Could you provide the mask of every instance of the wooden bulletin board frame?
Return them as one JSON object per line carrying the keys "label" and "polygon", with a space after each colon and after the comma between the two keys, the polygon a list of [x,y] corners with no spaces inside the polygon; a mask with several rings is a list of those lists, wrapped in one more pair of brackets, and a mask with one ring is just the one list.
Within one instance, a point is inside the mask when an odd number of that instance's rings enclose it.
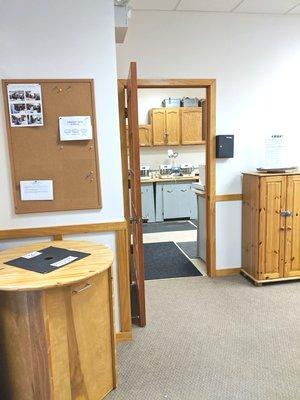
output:
{"label": "wooden bulletin board frame", "polygon": [[[16,214],[78,210],[98,209],[102,208],[101,194],[95,104],[94,85],[93,79],[9,79],[2,82],[9,150],[14,201]],[[44,125],[36,127],[11,127],[7,89],[7,84],[26,84],[36,83],[41,84],[44,120]],[[60,142],[58,116],[87,116],[91,116],[93,135],[92,140]],[[22,201],[20,193],[20,183],[24,180],[53,180],[54,190],[54,200]]]}

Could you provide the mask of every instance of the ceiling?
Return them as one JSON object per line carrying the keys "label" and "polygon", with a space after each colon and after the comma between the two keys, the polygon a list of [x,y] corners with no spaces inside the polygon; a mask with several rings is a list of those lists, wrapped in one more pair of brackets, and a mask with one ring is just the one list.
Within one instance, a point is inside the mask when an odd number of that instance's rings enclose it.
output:
{"label": "ceiling", "polygon": [[187,11],[210,12],[241,13],[278,14],[284,15],[285,14],[300,14],[300,0],[130,0],[130,6],[135,10],[150,10],[173,11]]}

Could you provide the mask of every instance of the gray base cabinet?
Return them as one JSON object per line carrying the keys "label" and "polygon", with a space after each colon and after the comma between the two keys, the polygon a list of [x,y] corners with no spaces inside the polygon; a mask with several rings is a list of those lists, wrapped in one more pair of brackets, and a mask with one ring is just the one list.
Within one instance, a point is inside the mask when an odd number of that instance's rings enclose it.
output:
{"label": "gray base cabinet", "polygon": [[198,212],[197,243],[197,256],[206,262],[206,199],[201,196],[194,196],[197,197],[198,208]]}
{"label": "gray base cabinet", "polygon": [[155,213],[154,192],[154,187],[153,183],[143,183],[141,186],[142,207],[142,215],[143,219],[147,219],[148,222],[154,222],[156,221],[155,217]]}
{"label": "gray base cabinet", "polygon": [[195,219],[197,216],[197,208],[196,197],[192,189],[191,183],[183,182],[167,182],[163,183],[156,183],[156,222],[162,221],[168,219],[187,218]]}

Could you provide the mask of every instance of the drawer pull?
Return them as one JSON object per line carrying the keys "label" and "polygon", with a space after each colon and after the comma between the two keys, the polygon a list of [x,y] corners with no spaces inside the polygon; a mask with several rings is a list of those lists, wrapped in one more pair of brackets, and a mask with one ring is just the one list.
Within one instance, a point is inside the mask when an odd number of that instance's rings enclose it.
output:
{"label": "drawer pull", "polygon": [[181,192],[187,192],[188,189],[181,189]]}
{"label": "drawer pull", "polygon": [[92,287],[92,284],[88,283],[85,285],[85,286],[80,289],[76,290],[73,290],[72,293],[73,295],[78,294],[82,292],[87,290],[88,289]]}
{"label": "drawer pull", "polygon": [[174,191],[172,190],[167,190],[168,193],[172,193]]}

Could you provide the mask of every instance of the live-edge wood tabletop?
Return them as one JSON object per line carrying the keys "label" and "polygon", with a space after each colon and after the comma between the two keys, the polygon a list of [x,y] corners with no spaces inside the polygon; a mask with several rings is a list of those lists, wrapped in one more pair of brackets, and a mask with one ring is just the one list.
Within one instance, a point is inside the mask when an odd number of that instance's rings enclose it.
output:
{"label": "live-edge wood tabletop", "polygon": [[[112,265],[114,257],[112,251],[104,245],[87,241],[78,241],[64,240],[62,241],[50,241],[32,244],[20,247],[7,249],[0,252],[0,291],[24,291],[41,290],[64,286],[68,286],[85,280],[106,270]],[[37,273],[24,269],[7,265],[4,263],[23,256],[32,252],[41,250],[50,246],[89,253],[89,256],[46,274]]]}

